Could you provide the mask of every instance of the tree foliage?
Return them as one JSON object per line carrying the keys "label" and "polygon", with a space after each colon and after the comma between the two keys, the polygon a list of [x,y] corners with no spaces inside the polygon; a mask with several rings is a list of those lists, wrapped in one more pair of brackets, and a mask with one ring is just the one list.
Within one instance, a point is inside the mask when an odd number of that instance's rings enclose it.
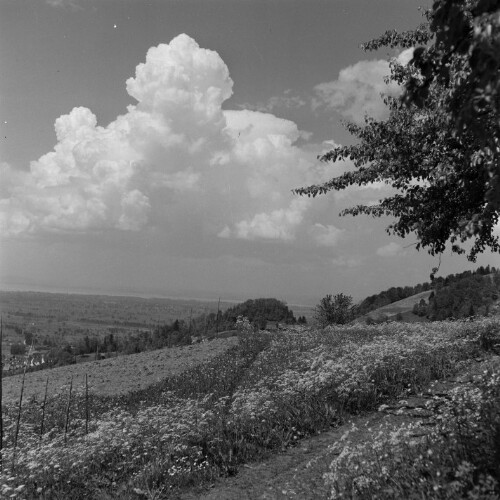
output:
{"label": "tree foliage", "polygon": [[[390,112],[389,118],[383,122],[368,118],[363,126],[346,122],[345,127],[358,140],[355,145],[337,147],[318,158],[325,162],[352,161],[355,168],[324,183],[296,189],[296,194],[311,196],[345,189],[352,185],[369,185],[375,182],[385,182],[394,192],[374,205],[358,205],[345,209],[340,215],[392,216],[395,220],[387,228],[388,233],[403,237],[413,232],[417,238],[416,249],[425,248],[433,255],[442,253],[450,242],[453,252],[465,253],[464,242],[473,240],[467,257],[472,260],[487,247],[500,252],[499,238],[494,234],[500,201],[499,174],[499,81],[498,60],[500,53],[498,27],[498,1],[459,2],[455,0],[438,0],[426,15],[428,22],[411,31],[399,34],[390,30],[377,39],[362,45],[363,50],[375,50],[385,46],[405,48],[425,44],[415,50],[413,60],[406,66],[391,60],[391,73],[387,79],[407,89],[402,98],[384,97]],[[462,20],[459,28],[454,24],[457,19]]]}
{"label": "tree foliage", "polygon": [[500,152],[499,145],[500,77],[500,0],[435,0],[430,16],[430,30],[436,41],[431,47],[423,47],[415,51],[413,63],[420,71],[421,78],[411,78],[407,84],[406,100],[424,106],[428,96],[428,90],[434,82],[438,82],[445,90],[443,104],[453,120],[453,130],[458,135],[471,134],[478,147],[476,154],[471,159],[479,170],[484,169],[488,174],[488,190],[485,203],[498,210],[500,203]]}
{"label": "tree foliage", "polygon": [[244,316],[254,325],[261,329],[265,328],[268,321],[274,321],[289,324],[296,324],[296,319],[294,316],[293,311],[289,309],[285,303],[273,298],[261,298],[257,299],[252,299],[236,305],[226,310],[223,315],[223,323],[226,329],[234,329],[236,322],[238,316]]}
{"label": "tree foliage", "polygon": [[333,324],[345,324],[352,319],[352,305],[353,301],[352,297],[341,293],[334,296],[330,294],[326,295],[315,308],[315,318],[318,324],[322,327]]}

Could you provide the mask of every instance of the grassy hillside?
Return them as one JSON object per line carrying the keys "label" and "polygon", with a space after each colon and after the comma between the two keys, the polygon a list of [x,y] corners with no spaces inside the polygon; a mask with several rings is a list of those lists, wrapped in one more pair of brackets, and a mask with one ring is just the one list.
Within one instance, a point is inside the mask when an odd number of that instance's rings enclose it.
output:
{"label": "grassy hillside", "polygon": [[[475,315],[483,316],[496,311],[498,307],[500,292],[500,272],[494,267],[486,267],[480,266],[478,269],[436,278],[431,283],[427,282],[413,286],[393,287],[366,298],[355,307],[355,315],[365,321],[369,318],[374,319],[383,318],[394,319],[394,315],[402,315],[405,321],[421,321],[465,318]],[[430,298],[432,302],[421,307],[412,315],[412,310],[407,308],[408,303],[403,302],[408,298],[412,306],[422,298],[426,300]]]}
{"label": "grassy hillside", "polygon": [[394,320],[396,315],[401,314],[404,320],[408,322],[417,321],[421,322],[427,320],[412,313],[414,305],[419,303],[423,299],[427,301],[432,292],[433,291],[424,291],[401,300],[384,306],[371,311],[367,314],[355,319],[356,322],[365,323],[368,318],[377,319],[383,317]]}
{"label": "grassy hillside", "polygon": [[[43,435],[40,440],[42,409],[39,400],[29,400],[23,407],[19,436],[14,452],[17,406],[13,402],[4,408],[6,448],[4,452],[4,467],[11,472],[2,479],[1,495],[24,498],[173,498],[180,490],[211,482],[217,476],[235,474],[242,464],[290,447],[305,437],[339,425],[349,416],[377,409],[380,405],[419,391],[431,381],[460,370],[463,362],[500,347],[500,320],[491,318],[472,322],[439,322],[416,325],[395,323],[370,327],[355,325],[321,330],[296,328],[269,334],[240,334],[237,345],[204,363],[171,375],[150,387],[114,397],[92,396],[91,417],[86,430],[86,399],[81,390],[74,393],[68,412],[68,394],[54,395],[46,404]],[[421,445],[402,447],[403,455],[385,453],[372,462],[386,465],[386,470],[397,470],[400,461],[412,466],[412,493],[415,498],[433,498],[425,494],[436,486],[444,494],[438,498],[486,498],[499,493],[494,463],[494,444],[500,437],[500,372],[486,373],[478,391],[454,399],[441,427]],[[335,498],[351,497],[351,491],[360,491],[360,498],[410,498],[405,484],[395,484],[374,467],[361,474],[356,456],[343,453],[328,478],[328,486]],[[452,431],[456,418],[460,418],[461,435]],[[418,461],[422,453],[433,460]]]}

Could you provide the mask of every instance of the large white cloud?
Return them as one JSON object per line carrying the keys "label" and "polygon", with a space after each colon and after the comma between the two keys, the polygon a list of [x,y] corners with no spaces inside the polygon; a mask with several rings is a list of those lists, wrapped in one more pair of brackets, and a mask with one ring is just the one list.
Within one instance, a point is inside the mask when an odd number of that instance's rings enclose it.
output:
{"label": "large white cloud", "polygon": [[226,65],[216,52],[202,48],[188,35],[179,35],[170,42],[149,49],[145,62],[137,65],[135,77],[126,81],[128,94],[138,102],[104,128],[98,125],[95,115],[88,108],[78,107],[55,121],[57,143],[53,150],[30,164],[30,172],[20,174],[6,165],[2,166],[5,179],[0,195],[0,222],[2,235],[33,234],[44,232],[81,232],[111,230],[137,231],[150,226],[174,233],[198,229],[214,236],[249,240],[260,239],[293,240],[310,204],[307,199],[298,199],[291,194],[291,189],[314,181],[313,163],[307,154],[294,145],[300,134],[294,123],[267,113],[244,110],[222,110],[222,104],[231,96],[233,83]]}

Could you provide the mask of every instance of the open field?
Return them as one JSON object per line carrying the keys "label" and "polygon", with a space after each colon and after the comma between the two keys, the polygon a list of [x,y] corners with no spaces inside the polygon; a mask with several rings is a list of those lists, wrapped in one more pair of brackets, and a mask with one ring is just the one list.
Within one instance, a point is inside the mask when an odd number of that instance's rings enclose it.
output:
{"label": "open field", "polygon": [[[39,401],[27,401],[23,408],[20,431],[14,455],[17,408],[15,401],[4,407],[6,446],[4,453],[5,467],[12,472],[3,481],[1,493],[16,498],[174,498],[189,488],[212,484],[217,477],[235,475],[245,463],[257,461],[288,449],[309,436],[340,426],[351,417],[411,399],[435,380],[460,373],[470,361],[500,350],[500,318],[489,318],[480,320],[418,324],[391,323],[375,326],[353,325],[322,330],[295,328],[270,334],[240,331],[236,346],[196,366],[178,372],[145,389],[114,397],[92,398],[92,415],[86,433],[85,398],[80,390],[69,405],[67,391],[48,400],[42,435],[40,439],[42,413]],[[442,400],[441,418],[422,440],[415,440],[415,427],[395,435],[377,436],[380,447],[365,453],[370,461],[364,469],[362,452],[346,446],[330,466],[323,487],[335,498],[348,498],[355,487],[362,498],[423,498],[469,498],[472,491],[476,498],[493,498],[500,492],[496,476],[494,443],[499,439],[500,389],[500,367],[481,373],[476,387]],[[444,494],[437,496],[428,495],[436,488]],[[397,485],[390,483],[397,473]]]}
{"label": "open field", "polygon": [[[167,348],[97,361],[65,366],[26,374],[24,393],[26,400],[34,397],[39,400],[43,399],[47,377],[49,381],[49,395],[59,392],[63,386],[67,387],[72,376],[75,386],[83,387],[85,382],[85,374],[88,374],[89,389],[93,394],[113,396],[143,389],[154,383],[210,360],[236,344],[236,337],[224,339],[215,339],[209,342],[180,347]],[[18,401],[21,387],[22,374],[3,378],[3,397],[5,402],[11,402]]]}

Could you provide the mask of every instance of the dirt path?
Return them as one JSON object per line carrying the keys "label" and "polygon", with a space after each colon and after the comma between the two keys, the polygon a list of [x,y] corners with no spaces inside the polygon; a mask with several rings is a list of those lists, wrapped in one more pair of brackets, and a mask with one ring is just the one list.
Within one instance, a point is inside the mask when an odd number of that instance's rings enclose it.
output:
{"label": "dirt path", "polygon": [[185,493],[178,498],[185,500],[203,499],[208,500],[220,500],[281,499],[294,498],[307,500],[327,498],[328,490],[324,483],[322,476],[328,470],[332,457],[328,446],[338,440],[346,430],[355,421],[358,427],[368,428],[384,419],[384,414],[376,413],[366,417],[358,418],[334,430],[303,440],[295,447],[261,462],[243,466],[240,472],[234,477],[223,479],[218,482],[208,491],[198,493],[194,492]]}
{"label": "dirt path", "polygon": [[338,428],[301,441],[296,447],[258,463],[244,465],[236,476],[219,480],[208,490],[186,492],[179,496],[179,500],[279,500],[283,499],[318,500],[328,498],[329,491],[324,483],[323,474],[328,471],[331,462],[338,451],[334,453],[329,446],[338,441],[346,431],[352,429],[353,423],[358,429],[349,434],[349,441],[354,444],[369,441],[381,425],[386,431],[400,427],[403,423],[419,422],[423,424],[418,435],[424,435],[433,425],[434,413],[425,407],[425,403],[435,396],[441,396],[457,386],[468,383],[490,363],[500,363],[500,356],[472,360],[464,369],[461,375],[433,383],[422,393],[412,396],[388,406],[385,410],[353,418]]}

